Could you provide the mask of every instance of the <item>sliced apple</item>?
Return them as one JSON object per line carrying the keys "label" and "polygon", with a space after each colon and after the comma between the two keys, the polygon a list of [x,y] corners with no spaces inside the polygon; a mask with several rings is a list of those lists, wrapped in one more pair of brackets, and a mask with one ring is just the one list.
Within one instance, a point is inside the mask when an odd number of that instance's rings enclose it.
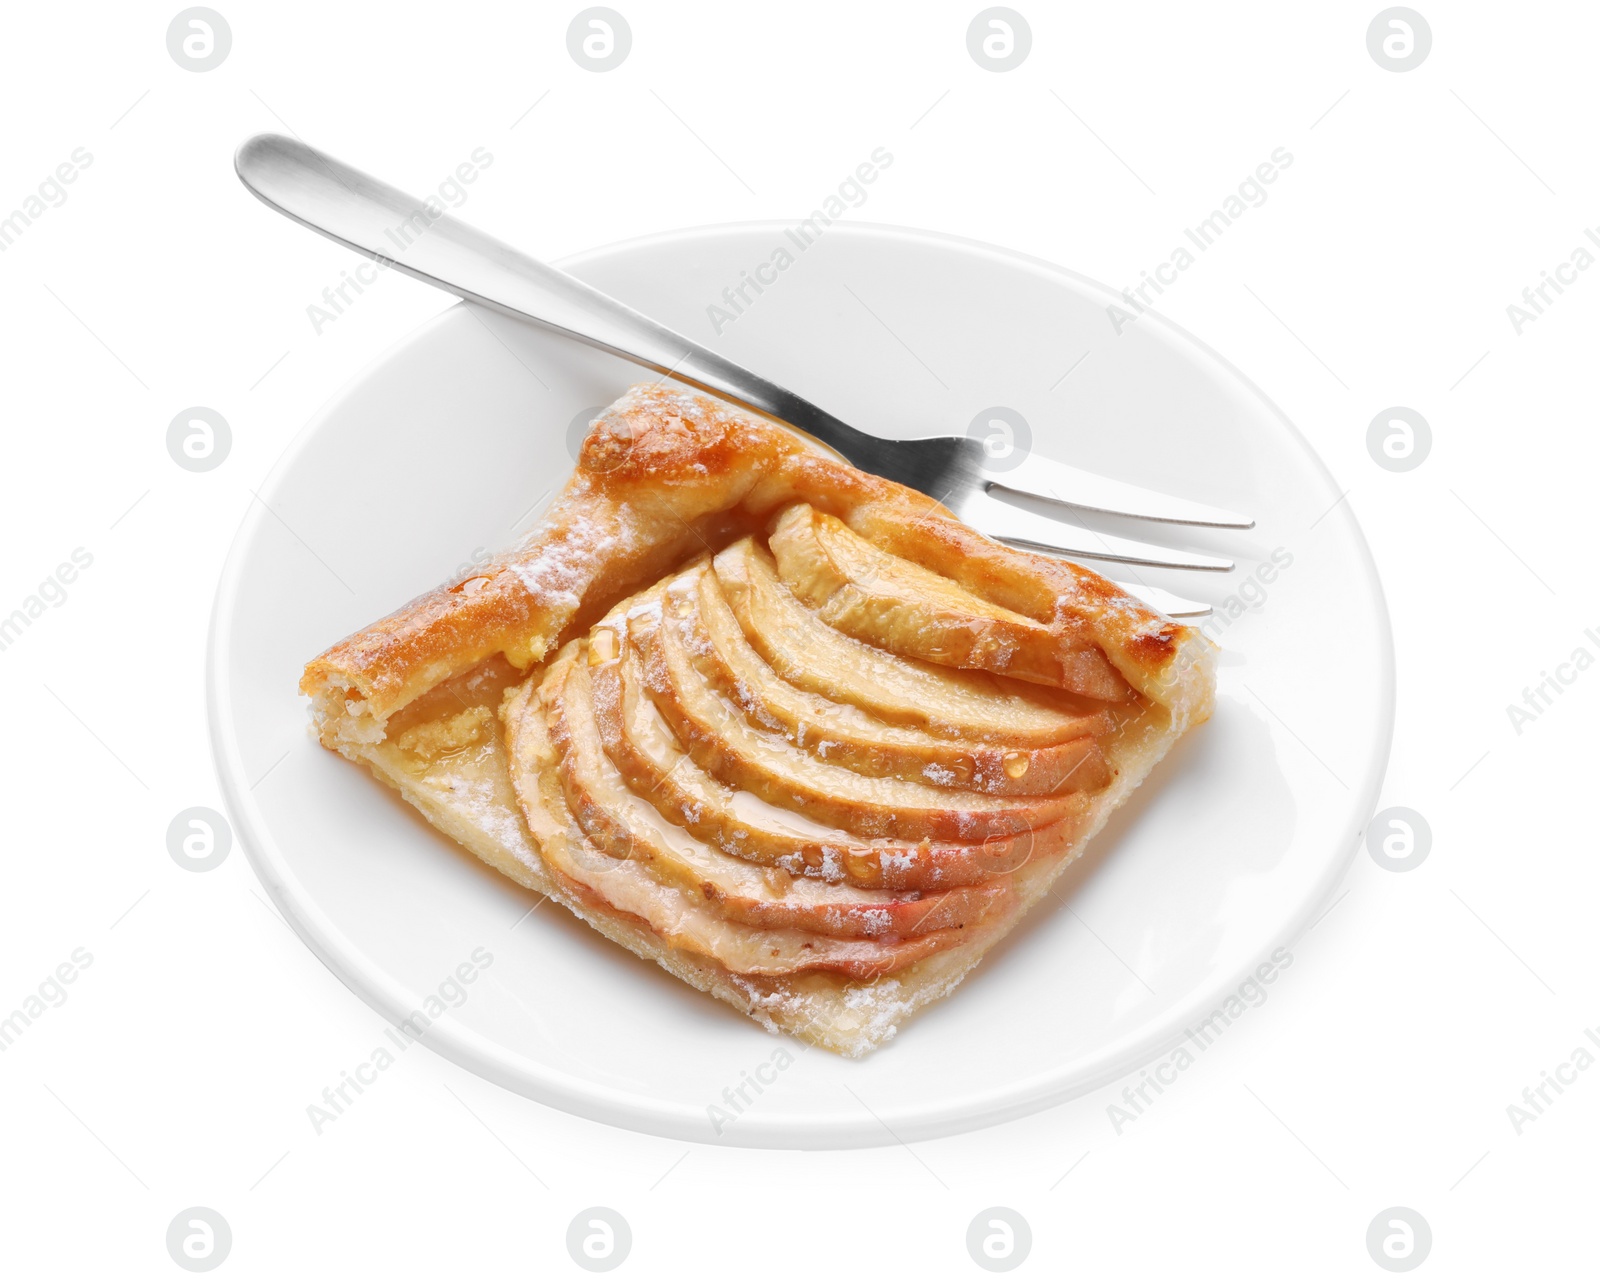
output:
{"label": "sliced apple", "polygon": [[782,809],[795,810],[823,824],[841,827],[865,837],[975,842],[1044,826],[1066,815],[1072,808],[1070,795],[1020,798],[993,797],[970,791],[952,791],[895,778],[870,777],[821,761],[778,736],[753,729],[736,708],[706,686],[691,666],[676,628],[662,625],[661,615],[636,606],[628,618],[627,647],[638,649],[650,695],[694,761],[709,773]]}
{"label": "sliced apple", "polygon": [[997,878],[982,886],[955,889],[924,895],[917,891],[888,892],[793,876],[779,868],[763,868],[715,848],[665,819],[649,802],[631,792],[619,771],[603,752],[593,714],[591,681],[586,662],[569,663],[565,679],[545,686],[550,737],[560,753],[559,767],[567,806],[592,843],[610,856],[643,861],[656,878],[685,892],[731,920],[761,929],[798,929],[845,938],[911,937],[975,924],[1011,898],[1007,877]]}
{"label": "sliced apple", "polygon": [[[818,758],[868,776],[885,776],[996,795],[1033,795],[1098,789],[1110,781],[1110,772],[1095,736],[1111,731],[1113,718],[1104,711],[1082,717],[1082,737],[1045,747],[1020,749],[936,736],[916,726],[890,724],[854,706],[802,690],[781,679],[748,642],[713,573],[701,563],[667,585],[667,625],[678,628],[696,671],[726,699],[737,705],[755,726],[776,732]],[[832,680],[838,673],[821,673]]]}
{"label": "sliced apple", "polygon": [[781,578],[799,600],[812,607],[823,622],[853,637],[904,655],[951,667],[984,670],[1113,702],[1130,700],[1133,692],[1100,648],[1090,641],[994,604],[914,562],[879,549],[835,517],[797,503],[780,515],[768,540]]}
{"label": "sliced apple", "polygon": [[[558,755],[546,722],[543,685],[536,691],[531,680],[515,690],[502,709],[517,797],[544,861],[563,886],[583,900],[588,907],[643,920],[664,945],[708,957],[735,974],[767,976],[826,971],[864,982],[894,972],[962,941],[967,935],[958,928],[895,941],[834,938],[794,929],[754,929],[722,917],[681,890],[655,879],[641,862],[610,857],[594,848],[566,805],[559,778]],[[550,666],[545,680],[561,680],[582,646],[575,641]]]}
{"label": "sliced apple", "polygon": [[909,659],[855,639],[827,625],[793,595],[779,579],[772,558],[751,539],[745,537],[717,554],[712,562],[717,581],[748,642],[784,680],[795,686],[857,707],[893,724],[919,726],[936,735],[1025,749],[1054,745],[1083,736],[1086,719],[1103,709],[1082,700],[1038,686],[975,671],[964,671]]}
{"label": "sliced apple", "polygon": [[976,884],[1067,848],[1078,834],[1085,803],[1079,798],[1072,815],[1047,827],[977,844],[868,840],[771,805],[752,794],[732,788],[709,775],[690,758],[645,691],[638,655],[629,647],[615,663],[603,663],[590,670],[596,722],[604,749],[634,793],[647,799],[668,820],[732,855],[795,875],[877,889],[933,889]]}

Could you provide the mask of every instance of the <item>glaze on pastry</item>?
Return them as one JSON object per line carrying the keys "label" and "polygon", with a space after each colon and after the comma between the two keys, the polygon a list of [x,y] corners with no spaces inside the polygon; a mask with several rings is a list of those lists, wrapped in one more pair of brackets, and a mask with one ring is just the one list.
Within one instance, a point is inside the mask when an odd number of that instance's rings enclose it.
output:
{"label": "glaze on pastry", "polygon": [[323,744],[373,769],[442,831],[520,884],[548,894],[606,936],[768,1026],[852,1057],[883,1043],[914,1010],[946,994],[1031,907],[1184,731],[1211,713],[1214,647],[1197,632],[1159,615],[1087,569],[984,539],[923,495],[858,470],[778,424],[671,383],[634,387],[593,423],[568,486],[523,542],[468,578],[423,596],[312,660],[301,681]]}

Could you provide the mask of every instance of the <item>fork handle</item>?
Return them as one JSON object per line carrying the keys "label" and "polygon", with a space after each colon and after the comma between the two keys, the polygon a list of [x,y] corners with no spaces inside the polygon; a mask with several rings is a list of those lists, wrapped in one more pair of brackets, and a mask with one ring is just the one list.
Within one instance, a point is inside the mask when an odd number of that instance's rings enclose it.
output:
{"label": "fork handle", "polygon": [[245,141],[235,155],[235,169],[244,185],[269,207],[337,242],[455,295],[564,334],[798,427],[847,456],[855,459],[864,434],[793,393],[710,350],[559,269],[542,262],[409,195],[298,140],[275,134],[260,134]]}

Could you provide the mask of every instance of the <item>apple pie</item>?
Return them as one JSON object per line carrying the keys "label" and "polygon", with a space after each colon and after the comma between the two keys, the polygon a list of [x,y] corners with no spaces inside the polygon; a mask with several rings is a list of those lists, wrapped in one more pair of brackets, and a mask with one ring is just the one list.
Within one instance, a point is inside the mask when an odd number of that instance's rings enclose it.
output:
{"label": "apple pie", "polygon": [[497,559],[331,647],[306,667],[302,682],[322,744],[372,769],[444,833],[516,882],[553,898],[605,936],[776,1030],[852,1057],[884,1043],[913,1011],[948,993],[1024,915],[1185,730],[1211,714],[1214,646],[1085,568],[985,539],[922,494],[853,468],[806,436],[706,395],[666,382],[634,387],[592,423],[572,479],[526,538]]}

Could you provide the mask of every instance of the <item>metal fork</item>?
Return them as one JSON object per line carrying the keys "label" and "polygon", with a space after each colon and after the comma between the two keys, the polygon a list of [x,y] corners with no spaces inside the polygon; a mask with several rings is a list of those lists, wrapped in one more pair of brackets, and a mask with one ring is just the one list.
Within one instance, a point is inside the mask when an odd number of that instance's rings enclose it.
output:
{"label": "metal fork", "polygon": [[[943,436],[897,442],[871,435],[578,280],[525,254],[422,202],[293,138],[263,133],[244,142],[234,162],[243,184],[267,205],[329,238],[446,291],[520,319],[535,322],[795,426],[836,450],[856,466],[919,490],[950,508],[965,523],[998,540],[1069,557],[1175,569],[1228,571],[1231,560],[1098,532],[1003,501],[991,492],[998,489],[1046,501],[1064,514],[1106,514],[1174,524],[1247,529],[1255,523],[1246,516],[1122,483],[1032,453],[997,470],[979,438]],[[1141,584],[1129,590],[1172,615],[1209,613],[1209,607]]]}

